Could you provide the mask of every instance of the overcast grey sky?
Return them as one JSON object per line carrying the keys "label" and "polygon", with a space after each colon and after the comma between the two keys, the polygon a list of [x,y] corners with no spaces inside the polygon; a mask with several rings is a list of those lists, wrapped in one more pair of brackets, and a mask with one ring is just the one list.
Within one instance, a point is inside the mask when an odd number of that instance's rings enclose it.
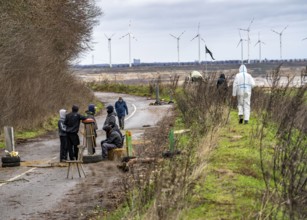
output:
{"label": "overcast grey sky", "polygon": [[[307,0],[301,0],[174,0],[96,0],[97,4],[102,10],[104,14],[99,18],[100,24],[94,28],[92,49],[79,58],[79,64],[92,64],[94,59],[94,64],[109,63],[108,44],[105,34],[109,36],[115,34],[112,40],[112,64],[129,63],[129,49],[128,37],[118,39],[129,32],[129,23],[131,19],[131,31],[137,40],[131,40],[131,48],[132,58],[139,59],[143,62],[177,62],[177,52],[176,39],[172,38],[170,34],[177,36],[185,31],[180,40],[180,60],[184,62],[198,60],[198,43],[197,39],[190,41],[197,33],[197,27],[200,22],[200,34],[205,41],[207,46],[212,52],[216,60],[241,60],[241,49],[237,45],[240,39],[238,28],[248,28],[250,22],[254,17],[254,21],[251,25],[250,37],[251,41],[250,48],[250,59],[259,59],[259,47],[254,45],[258,40],[258,31],[265,45],[262,45],[262,58],[273,59],[280,59],[279,35],[273,32],[272,29],[280,32],[288,25],[282,36],[282,55],[283,59],[302,58],[307,58],[307,40],[301,41],[307,37]],[[201,46],[201,60],[205,60],[205,47],[202,41]],[[247,42],[244,40],[244,59],[247,59]],[[247,32],[241,32],[242,38],[247,39]]]}

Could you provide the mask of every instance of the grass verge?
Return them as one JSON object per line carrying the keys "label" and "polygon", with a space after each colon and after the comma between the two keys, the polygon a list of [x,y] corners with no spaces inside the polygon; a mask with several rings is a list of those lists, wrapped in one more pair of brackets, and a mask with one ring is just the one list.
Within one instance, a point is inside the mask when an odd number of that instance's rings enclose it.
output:
{"label": "grass verge", "polygon": [[[189,197],[189,201],[190,207],[181,215],[182,219],[253,219],[257,218],[258,213],[261,209],[262,196],[265,189],[265,184],[263,180],[260,163],[260,154],[257,141],[253,137],[254,131],[257,124],[253,117],[248,125],[238,124],[237,112],[231,112],[229,123],[218,131],[218,138],[216,147],[211,152],[208,156],[208,160],[207,165],[203,171],[200,179],[198,179],[192,192]],[[268,158],[272,155],[268,147],[265,153]],[[268,135],[268,143],[272,142],[270,134]]]}

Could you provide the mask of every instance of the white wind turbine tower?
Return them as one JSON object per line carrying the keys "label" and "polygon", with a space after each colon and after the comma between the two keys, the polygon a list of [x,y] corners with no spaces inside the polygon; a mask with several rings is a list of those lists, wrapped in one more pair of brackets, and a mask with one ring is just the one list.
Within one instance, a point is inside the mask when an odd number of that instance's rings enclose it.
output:
{"label": "white wind turbine tower", "polygon": [[289,25],[285,26],[283,30],[280,32],[278,32],[272,29],[273,32],[279,35],[280,41],[280,58],[282,61],[282,36],[283,32],[288,26]]}
{"label": "white wind turbine tower", "polygon": [[248,28],[245,29],[241,28],[240,29],[240,30],[248,32],[247,33],[247,42],[248,56],[248,63],[250,63],[250,29],[252,22],[253,24],[254,19],[255,18],[253,18],[250,23],[248,27]]}
{"label": "white wind turbine tower", "polygon": [[129,23],[129,32],[125,35],[119,38],[120,39],[124,38],[124,37],[128,36],[129,40],[129,67],[130,67],[132,66],[131,61],[131,37],[136,40],[137,40],[133,35],[131,32],[131,20]]}
{"label": "white wind turbine tower", "polygon": [[178,60],[178,64],[180,64],[180,51],[179,42],[181,37],[184,33],[186,31],[184,31],[177,37],[171,34],[169,35],[171,36],[177,40],[177,50]]}
{"label": "white wind turbine tower", "polygon": [[255,43],[255,47],[258,43],[259,45],[259,62],[260,64],[262,60],[261,59],[261,45],[264,44],[266,44],[260,40],[260,33],[258,33],[258,40],[256,44]]}
{"label": "white wind turbine tower", "polygon": [[198,63],[202,62],[201,61],[201,58],[200,45],[201,36],[199,32],[200,28],[200,22],[198,25],[198,32],[196,36],[190,41],[192,41],[196,38],[198,38]]}
{"label": "white wind turbine tower", "polygon": [[108,45],[109,57],[109,67],[112,68],[112,57],[111,54],[112,56],[111,51],[111,43],[112,37],[116,34],[112,34],[109,38],[105,33],[105,37],[106,37],[108,41]]}
{"label": "white wind turbine tower", "polygon": [[241,64],[243,64],[243,41],[244,41],[241,36],[240,29],[239,32],[240,39],[237,45],[237,48],[241,43]]}

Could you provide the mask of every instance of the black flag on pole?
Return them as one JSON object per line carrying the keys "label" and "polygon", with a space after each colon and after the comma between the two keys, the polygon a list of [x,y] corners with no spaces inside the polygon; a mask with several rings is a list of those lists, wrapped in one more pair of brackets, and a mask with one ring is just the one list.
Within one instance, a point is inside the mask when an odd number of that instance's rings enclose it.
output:
{"label": "black flag on pole", "polygon": [[211,51],[205,46],[206,53],[209,53],[210,57],[211,55],[212,60],[215,60]]}

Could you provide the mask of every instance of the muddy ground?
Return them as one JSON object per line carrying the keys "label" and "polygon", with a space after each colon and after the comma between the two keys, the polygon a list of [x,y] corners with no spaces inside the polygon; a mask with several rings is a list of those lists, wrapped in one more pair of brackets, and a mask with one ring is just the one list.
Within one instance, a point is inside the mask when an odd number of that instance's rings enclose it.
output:
{"label": "muddy ground", "polygon": [[[119,161],[103,161],[96,163],[84,164],[86,177],[79,178],[75,169],[73,179],[66,179],[67,166],[59,164],[59,141],[56,131],[40,138],[16,145],[16,150],[20,153],[22,162],[20,167],[4,168],[0,167],[0,193],[1,197],[0,204],[1,219],[90,219],[101,211],[107,212],[115,209],[119,204],[123,202],[125,193],[123,179],[125,179],[127,174],[118,169]],[[142,153],[145,140],[144,133],[146,130],[150,133],[161,119],[166,115],[171,114],[172,105],[153,106],[149,105],[153,100],[148,100],[145,98],[126,95],[122,94],[100,93],[96,93],[97,97],[106,104],[114,104],[119,95],[125,98],[129,108],[129,114],[126,118],[125,124],[125,128],[132,132],[133,145],[135,148],[135,153]],[[104,111],[103,114],[96,117],[98,124],[98,143],[106,137],[101,129],[106,115]],[[99,145],[96,149],[98,154],[102,153]]]}

